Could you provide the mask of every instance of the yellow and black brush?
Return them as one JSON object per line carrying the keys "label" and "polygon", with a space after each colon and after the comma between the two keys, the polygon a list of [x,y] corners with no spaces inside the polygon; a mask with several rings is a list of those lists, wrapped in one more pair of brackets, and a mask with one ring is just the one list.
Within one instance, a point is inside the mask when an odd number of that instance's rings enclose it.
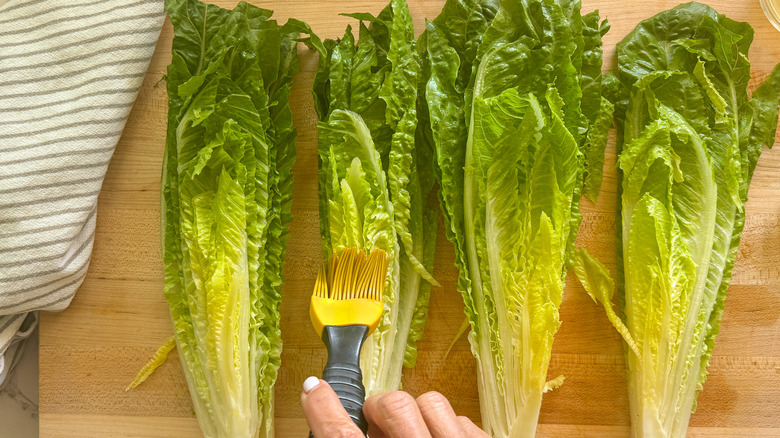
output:
{"label": "yellow and black brush", "polygon": [[328,351],[328,357],[322,378],[329,383],[338,396],[345,409],[357,426],[365,433],[367,426],[362,410],[365,394],[359,360],[360,351],[365,340],[378,325],[383,309],[381,299],[385,283],[388,262],[384,251],[376,248],[367,258],[364,251],[349,247],[320,266],[310,305],[310,316],[315,329],[322,339]]}

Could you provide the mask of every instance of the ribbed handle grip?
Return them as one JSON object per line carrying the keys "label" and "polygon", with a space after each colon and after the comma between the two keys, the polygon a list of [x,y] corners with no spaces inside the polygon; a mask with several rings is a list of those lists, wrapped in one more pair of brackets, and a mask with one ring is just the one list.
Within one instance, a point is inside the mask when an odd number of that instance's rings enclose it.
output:
{"label": "ribbed handle grip", "polygon": [[[328,359],[323,372],[323,380],[327,381],[338,396],[343,406],[350,417],[365,435],[367,429],[367,424],[362,409],[365,398],[365,389],[362,382],[362,373],[360,367],[359,357],[361,348],[368,334],[368,327],[363,325],[351,325],[349,326],[326,326],[323,331],[322,338],[328,351]],[[313,438],[311,431],[308,437]]]}
{"label": "ribbed handle grip", "polygon": [[365,390],[362,381],[362,373],[359,366],[349,363],[329,363],[326,366],[323,373],[323,379],[329,383],[338,396],[347,413],[356,425],[365,433],[367,429],[367,424],[362,409],[365,398]]}

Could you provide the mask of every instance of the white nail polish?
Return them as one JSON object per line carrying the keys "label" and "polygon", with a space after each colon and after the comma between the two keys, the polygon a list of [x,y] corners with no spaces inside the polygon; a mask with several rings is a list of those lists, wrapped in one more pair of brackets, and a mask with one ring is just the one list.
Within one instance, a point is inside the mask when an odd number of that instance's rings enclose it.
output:
{"label": "white nail polish", "polygon": [[312,390],[317,386],[319,385],[319,380],[316,376],[311,376],[306,379],[303,384],[303,389],[305,393],[309,393]]}

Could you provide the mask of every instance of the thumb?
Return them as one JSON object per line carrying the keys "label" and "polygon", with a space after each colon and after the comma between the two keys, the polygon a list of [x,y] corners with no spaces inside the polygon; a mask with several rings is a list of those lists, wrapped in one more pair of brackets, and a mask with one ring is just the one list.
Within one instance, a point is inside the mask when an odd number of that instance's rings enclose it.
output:
{"label": "thumb", "polygon": [[328,438],[332,437],[349,438],[365,438],[365,436],[353,422],[342,405],[336,394],[326,381],[309,376],[304,383],[304,390],[301,396],[302,407],[310,428],[315,438]]}

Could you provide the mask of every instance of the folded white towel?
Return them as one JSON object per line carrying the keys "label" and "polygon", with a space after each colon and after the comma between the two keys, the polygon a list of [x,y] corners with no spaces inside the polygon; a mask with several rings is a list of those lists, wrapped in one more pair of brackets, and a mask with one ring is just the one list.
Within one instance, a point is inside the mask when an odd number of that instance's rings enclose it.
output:
{"label": "folded white towel", "polygon": [[18,343],[35,325],[37,318],[28,314],[37,310],[59,311],[67,307],[86,274],[93,243],[97,199],[107,167],[143,80],[164,20],[163,0],[10,0],[0,6],[0,384],[5,379]]}

